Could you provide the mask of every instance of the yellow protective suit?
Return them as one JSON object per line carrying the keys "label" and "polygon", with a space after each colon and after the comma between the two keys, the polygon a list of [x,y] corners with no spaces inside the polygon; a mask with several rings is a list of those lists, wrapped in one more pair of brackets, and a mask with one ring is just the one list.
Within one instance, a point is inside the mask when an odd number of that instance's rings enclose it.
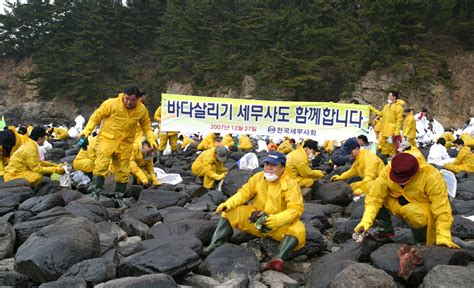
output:
{"label": "yellow protective suit", "polygon": [[53,129],[53,130],[55,134],[55,138],[59,140],[65,140],[69,138],[69,136],[68,131],[62,128],[58,127],[56,128]]}
{"label": "yellow protective suit", "polygon": [[403,115],[403,110],[404,101],[397,99],[394,103],[385,105],[382,111],[380,111],[369,105],[371,112],[381,117],[381,127],[379,143],[381,149],[381,153],[387,155],[396,155],[396,149],[394,144],[390,144],[387,142],[387,138],[393,136],[399,136],[402,127]]}
{"label": "yellow protective suit", "polygon": [[239,140],[238,148],[242,150],[249,150],[253,149],[253,147],[252,143],[250,139],[247,135],[241,135],[240,139]]}
{"label": "yellow protective suit", "polygon": [[95,142],[96,144],[97,137],[89,136],[88,138],[89,144],[86,150],[81,149],[76,156],[76,157],[73,162],[73,167],[75,170],[79,170],[84,172],[87,173],[92,173],[94,169],[94,163],[96,159],[95,146]]}
{"label": "yellow protective suit", "polygon": [[160,123],[160,129],[161,133],[160,134],[160,144],[158,148],[159,151],[164,151],[169,140],[170,147],[172,151],[177,151],[178,132],[174,131],[161,131],[161,123],[162,119],[161,118],[161,106],[156,109],[154,116],[154,119]]}
{"label": "yellow protective suit", "polygon": [[151,143],[155,140],[151,128],[151,124],[146,107],[139,101],[134,109],[128,110],[123,103],[124,94],[120,93],[118,97],[109,99],[103,102],[90,118],[81,135],[88,136],[95,127],[100,123],[100,128],[95,145],[96,157],[93,174],[101,176],[107,176],[111,160],[114,167],[116,183],[127,183],[130,172],[130,157],[135,139],[137,124],[138,123],[144,132],[147,140]]}
{"label": "yellow protective suit", "polygon": [[290,152],[287,156],[286,170],[291,176],[295,180],[296,180],[300,187],[311,187],[314,183],[314,181],[324,177],[323,172],[319,170],[315,170],[311,169],[308,157],[302,146],[298,146],[294,151]]}
{"label": "yellow protective suit", "polygon": [[14,133],[15,137],[15,144],[12,148],[10,152],[10,156],[8,157],[7,157],[3,155],[2,146],[0,146],[0,176],[4,175],[5,166],[7,166],[9,162],[10,157],[12,156],[15,151],[17,151],[22,144],[23,142],[22,135],[19,134],[14,126],[8,126],[8,129]]}
{"label": "yellow protective suit", "polygon": [[446,164],[443,166],[444,168],[454,172],[454,173],[458,173],[464,170],[464,171],[469,172],[474,172],[474,154],[473,154],[468,146],[464,146],[459,152],[454,162],[449,164]]}
{"label": "yellow protective suit", "polygon": [[415,120],[413,114],[413,112],[409,112],[405,118],[403,124],[403,136],[405,140],[409,142],[412,147],[416,147],[416,125]]}
{"label": "yellow protective suit", "polygon": [[323,144],[323,149],[330,155],[332,154],[335,148],[334,141],[332,140],[325,140]]}
{"label": "yellow protective suit", "polygon": [[155,186],[161,185],[157,178],[156,174],[154,172],[154,166],[153,159],[145,160],[141,151],[141,144],[134,143],[132,155],[130,161],[130,166],[131,172],[137,179],[140,184],[142,184],[146,182],[151,183]]}
{"label": "yellow protective suit", "polygon": [[184,150],[187,145],[195,143],[195,141],[189,137],[185,136],[183,136],[183,140],[181,146],[182,150],[183,148]]}
{"label": "yellow protective suit", "polygon": [[461,134],[459,138],[463,140],[464,142],[464,146],[468,146],[472,148],[474,147],[474,137],[469,134]]}
{"label": "yellow protective suit", "polygon": [[216,137],[214,133],[211,133],[204,137],[197,147],[197,149],[202,151],[207,150],[212,148],[217,147],[218,143],[217,145],[216,140],[215,142]]}
{"label": "yellow protective suit", "polygon": [[285,140],[278,146],[277,152],[279,152],[286,155],[293,151],[293,148],[289,139]]}
{"label": "yellow protective suit", "polygon": [[221,142],[221,145],[225,146],[229,148],[235,144],[233,139],[231,135],[229,134],[228,134],[224,136]]}
{"label": "yellow protective suit", "polygon": [[[420,168],[417,173],[409,181],[403,189],[398,183],[391,180],[389,176],[391,163],[380,172],[379,177],[371,183],[370,190],[365,199],[365,210],[361,222],[356,226],[355,231],[362,227],[369,229],[373,224],[379,210],[382,206],[387,208],[391,213],[407,222],[412,228],[417,229],[427,227],[427,245],[446,245],[450,247],[458,247],[452,242],[451,233],[451,225],[453,220],[450,202],[448,198],[447,187],[442,175],[437,169],[430,165]],[[401,207],[398,198],[402,196],[410,203]]]}
{"label": "yellow protective suit", "polygon": [[[259,237],[265,237],[280,241],[287,235],[293,236],[298,239],[298,244],[295,250],[298,250],[305,246],[306,232],[304,224],[299,220],[304,211],[304,205],[300,189],[297,183],[286,172],[275,182],[267,182],[264,178],[264,172],[259,172],[250,178],[248,182],[241,187],[234,195],[225,202],[229,209],[221,215],[227,219],[231,226]],[[276,215],[280,226],[265,234],[255,228],[254,224],[249,222],[248,219],[252,212],[258,210],[263,211],[270,215]],[[250,204],[244,205],[251,200]]]}
{"label": "yellow protective suit", "polygon": [[5,182],[16,179],[21,178],[25,179],[34,186],[40,183],[44,174],[60,173],[64,173],[64,170],[59,165],[49,162],[39,160],[38,151],[38,144],[31,139],[23,144],[11,157],[8,165],[6,166],[4,178]]}
{"label": "yellow protective suit", "polygon": [[199,177],[204,177],[203,186],[210,189],[213,188],[216,180],[221,180],[222,174],[227,172],[227,168],[224,167],[224,163],[217,160],[215,149],[217,148],[210,148],[201,153],[192,165],[191,169],[193,174]]}
{"label": "yellow protective suit", "polygon": [[[446,141],[445,147],[448,148],[452,147],[454,146],[452,142],[456,139],[455,138],[452,132],[448,131],[447,131],[443,133],[443,135],[439,138],[444,138]],[[438,137],[437,141],[439,139]]]}
{"label": "yellow protective suit", "polygon": [[416,158],[419,164],[419,167],[424,167],[428,165],[429,165],[426,160],[426,159],[419,149],[415,146],[411,146],[410,149],[411,150],[406,150],[402,152],[410,154]]}
{"label": "yellow protective suit", "polygon": [[360,189],[366,194],[368,191],[368,185],[377,178],[380,172],[384,167],[384,163],[380,158],[370,151],[365,149],[361,149],[354,162],[350,169],[340,175],[336,180],[343,180],[358,176],[363,179],[360,181],[354,182],[350,184],[353,191],[356,191],[356,189]]}

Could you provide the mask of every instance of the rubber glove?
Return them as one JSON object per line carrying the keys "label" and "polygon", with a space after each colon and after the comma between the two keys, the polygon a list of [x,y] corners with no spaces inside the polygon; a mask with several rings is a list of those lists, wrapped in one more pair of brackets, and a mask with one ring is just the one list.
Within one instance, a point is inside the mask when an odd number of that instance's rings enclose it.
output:
{"label": "rubber glove", "polygon": [[291,220],[291,214],[285,211],[279,213],[270,215],[266,220],[264,225],[273,230],[282,226],[288,224],[289,220]]}
{"label": "rubber glove", "polygon": [[218,214],[222,212],[229,211],[227,210],[231,210],[231,208],[229,204],[225,202],[223,203],[221,203],[216,209],[215,213]]}
{"label": "rubber glove", "polygon": [[359,196],[364,194],[364,191],[361,189],[359,188],[355,190],[354,189],[353,194],[355,196]]}
{"label": "rubber glove", "polygon": [[360,234],[367,231],[367,230],[372,226],[368,224],[370,223],[366,223],[361,221],[354,229],[354,231],[356,234]]}
{"label": "rubber glove", "polygon": [[318,178],[322,178],[326,175],[325,174],[323,171],[319,170],[312,170],[315,172],[313,172],[315,177]]}
{"label": "rubber glove", "polygon": [[56,168],[55,166],[53,170],[54,172],[55,173],[60,174],[64,174],[65,172],[65,171],[62,167],[58,166]]}
{"label": "rubber glove", "polygon": [[158,186],[162,184],[157,180],[154,180],[152,184],[154,185],[152,186]]}
{"label": "rubber glove", "polygon": [[152,149],[156,150],[158,149],[158,145],[156,141],[154,140],[150,141],[149,141],[151,148],[154,148]]}
{"label": "rubber glove", "polygon": [[461,249],[460,248],[460,247],[451,240],[443,238],[441,238],[436,240],[436,245],[441,246],[445,246],[449,248]]}
{"label": "rubber glove", "polygon": [[219,174],[215,173],[213,178],[218,181],[222,180],[226,175],[228,173],[224,172],[226,173]]}
{"label": "rubber glove", "polygon": [[139,178],[138,182],[143,186],[147,186],[149,185],[149,181],[148,181],[147,177],[141,177],[143,178]]}
{"label": "rubber glove", "polygon": [[340,177],[340,175],[335,175],[331,177],[330,181],[332,182],[333,181],[337,181],[341,180]]}

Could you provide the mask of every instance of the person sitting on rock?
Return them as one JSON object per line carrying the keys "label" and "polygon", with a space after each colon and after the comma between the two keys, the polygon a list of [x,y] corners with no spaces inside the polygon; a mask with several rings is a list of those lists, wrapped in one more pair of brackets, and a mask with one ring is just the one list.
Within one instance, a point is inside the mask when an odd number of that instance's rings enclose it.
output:
{"label": "person sitting on rock", "polygon": [[208,149],[200,154],[197,158],[192,165],[191,170],[193,174],[199,177],[203,177],[203,186],[206,188],[211,189],[215,186],[215,181],[220,181],[226,176],[227,172],[227,168],[224,167],[224,163],[227,159],[229,155],[229,151],[227,147],[223,146],[219,146],[217,147]]}
{"label": "person sitting on rock", "polygon": [[[289,174],[285,173],[286,157],[282,153],[271,151],[264,160],[264,171],[255,174],[231,197],[217,207],[216,214],[223,212],[209,246],[203,250],[203,254],[207,256],[218,247],[226,243],[233,232],[234,227],[258,237],[270,238],[280,242],[279,250],[271,261],[262,265],[265,270],[270,269],[282,271],[284,262],[293,250],[298,250],[305,246],[306,232],[304,224],[299,220],[304,211],[303,199],[298,184]],[[267,217],[259,230],[249,219],[253,213],[266,213]]]}
{"label": "person sitting on rock", "polygon": [[277,152],[279,152],[286,155],[290,153],[294,150],[293,147],[294,142],[295,144],[295,140],[293,139],[285,139],[278,147]]}
{"label": "person sitting on rock", "polygon": [[133,148],[132,155],[130,161],[130,166],[131,172],[135,179],[137,183],[145,187],[148,187],[150,183],[154,186],[159,186],[160,184],[154,171],[154,164],[153,159],[155,155],[156,150],[151,146],[149,142],[145,140],[139,146],[136,142]]}
{"label": "person sitting on rock", "polygon": [[456,139],[453,143],[455,147],[459,152],[454,162],[447,164],[442,167],[453,172],[458,173],[462,171],[470,172],[474,172],[474,155],[468,146],[464,146],[464,141],[461,139]]}
{"label": "person sitting on rock", "polygon": [[451,232],[451,227],[453,220],[451,207],[448,197],[447,185],[440,172],[430,164],[420,168],[418,161],[413,155],[406,153],[399,153],[392,160],[380,173],[378,178],[371,183],[365,198],[365,210],[361,220],[354,230],[356,234],[364,233],[377,221],[377,233],[381,236],[388,236],[394,233],[389,212],[407,222],[411,229],[416,242],[428,245],[442,245],[452,248],[460,248],[452,241]]}
{"label": "person sitting on rock", "polygon": [[[316,180],[318,180],[326,175],[320,170],[313,170],[310,166],[310,161],[314,158],[316,154],[319,150],[318,146],[318,142],[311,140],[306,140],[303,146],[299,145],[294,151],[290,152],[287,156],[288,161],[287,166],[287,171],[291,176],[295,180],[296,180],[300,188],[311,188]],[[304,194],[307,194],[309,189],[305,189]]]}
{"label": "person sitting on rock", "polygon": [[91,179],[92,182],[93,177],[94,163],[96,159],[95,145],[97,138],[94,131],[94,133],[88,137],[88,143],[87,149],[81,149],[76,156],[73,162],[73,169],[81,171]]}
{"label": "person sitting on rock", "polygon": [[43,175],[49,175],[54,173],[63,174],[65,171],[60,165],[49,162],[43,160],[43,154],[40,148],[43,144],[45,142],[47,133],[44,128],[37,126],[39,127],[34,127],[30,134],[29,139],[26,143],[23,143],[20,147],[11,157],[8,165],[6,166],[4,178],[5,182],[21,178],[25,178],[33,187],[42,182]]}
{"label": "person sitting on rock", "polygon": [[51,127],[47,132],[49,135],[53,135],[54,133],[54,139],[61,140],[65,140],[69,138],[69,135],[67,130],[63,128],[59,127]]}
{"label": "person sitting on rock", "polygon": [[4,176],[5,165],[7,166],[11,155],[22,145],[22,137],[13,126],[4,127],[4,130],[0,131],[0,176]]}
{"label": "person sitting on rock", "polygon": [[211,133],[204,137],[197,147],[198,150],[204,151],[218,146],[218,142],[217,144],[216,139],[221,134],[217,133]]}
{"label": "person sitting on rock", "polygon": [[253,149],[253,145],[248,135],[243,134],[243,135],[240,136],[239,141],[238,148],[243,151],[249,151]]}
{"label": "person sitting on rock", "polygon": [[222,147],[223,146],[227,146],[225,147],[229,148],[231,147],[234,146],[234,140],[232,136],[232,134],[226,134],[223,138],[221,142]]}
{"label": "person sitting on rock", "polygon": [[354,195],[361,195],[367,193],[369,184],[378,177],[379,173],[384,167],[384,163],[380,158],[370,151],[366,149],[361,149],[361,148],[356,138],[350,138],[343,144],[343,148],[347,154],[349,154],[355,161],[349,170],[339,175],[332,176],[331,181],[336,181],[343,180],[359,176],[362,180],[350,184]]}

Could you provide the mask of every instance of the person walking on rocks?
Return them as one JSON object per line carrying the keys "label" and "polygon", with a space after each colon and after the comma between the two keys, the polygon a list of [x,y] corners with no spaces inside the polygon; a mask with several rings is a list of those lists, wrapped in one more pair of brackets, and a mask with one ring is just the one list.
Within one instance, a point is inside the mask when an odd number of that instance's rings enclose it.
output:
{"label": "person walking on rocks", "polygon": [[80,133],[79,137],[88,137],[97,125],[101,125],[97,138],[95,146],[96,156],[93,173],[94,177],[94,181],[92,192],[95,199],[98,200],[104,184],[105,177],[109,171],[109,166],[112,161],[114,167],[116,184],[115,189],[115,198],[119,207],[124,207],[123,200],[130,172],[130,158],[136,134],[137,124],[138,123],[146,136],[146,139],[154,149],[158,148],[151,129],[151,124],[147,108],[138,100],[141,94],[139,88],[135,86],[129,86],[115,98],[111,98],[103,102],[90,118],[84,130]]}
{"label": "person walking on rocks", "polygon": [[220,181],[226,176],[227,172],[227,168],[224,167],[224,163],[227,159],[229,155],[229,151],[227,147],[222,145],[217,147],[208,149],[201,153],[192,165],[191,170],[193,174],[199,177],[203,177],[203,186],[206,188],[211,189],[215,186],[215,181]]}
{"label": "person walking on rocks", "polygon": [[9,164],[6,166],[4,178],[5,182],[20,178],[24,178],[33,186],[37,186],[42,180],[44,175],[49,175],[55,173],[64,174],[64,170],[60,165],[45,161],[42,151],[40,147],[44,144],[47,134],[45,128],[37,126],[33,128],[27,141],[21,145],[19,149],[11,156]]}
{"label": "person walking on rocks", "polygon": [[437,169],[430,165],[421,167],[413,155],[406,153],[399,153],[392,160],[380,173],[379,177],[371,184],[369,191],[365,198],[365,210],[361,220],[354,230],[356,234],[365,233],[377,220],[377,234],[387,236],[393,233],[391,218],[389,212],[407,222],[411,229],[416,242],[428,245],[441,245],[453,248],[460,248],[452,241],[451,228],[453,220],[451,207],[448,197],[447,187],[442,175]]}
{"label": "person walking on rocks", "polygon": [[[263,270],[273,270],[282,271],[284,262],[289,256],[293,250],[298,250],[305,246],[306,234],[305,225],[299,220],[304,211],[303,198],[298,184],[289,174],[285,172],[286,158],[284,154],[272,150],[264,160],[264,171],[257,173],[230,198],[215,209],[217,214],[223,212],[209,246],[203,250],[203,255],[208,255],[218,247],[226,243],[233,232],[234,227],[259,237],[271,238],[280,242],[279,250],[271,261],[262,265]],[[248,220],[258,217],[254,224]]]}

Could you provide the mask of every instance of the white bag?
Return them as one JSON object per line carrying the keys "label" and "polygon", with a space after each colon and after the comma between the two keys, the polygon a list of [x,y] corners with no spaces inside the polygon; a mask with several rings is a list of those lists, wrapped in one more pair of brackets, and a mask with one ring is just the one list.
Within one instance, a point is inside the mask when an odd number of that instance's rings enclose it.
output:
{"label": "white bag", "polygon": [[451,198],[455,198],[456,194],[457,186],[457,180],[455,177],[454,173],[453,173],[450,171],[445,169],[441,169],[440,172],[442,174],[445,181],[447,185],[448,190],[448,194]]}
{"label": "white bag", "polygon": [[73,138],[77,138],[79,134],[79,132],[75,127],[71,127],[68,131],[68,133],[69,137]]}
{"label": "white bag", "polygon": [[256,151],[259,152],[263,151],[267,151],[268,153],[268,148],[267,143],[263,140],[258,140],[258,147]]}
{"label": "white bag", "polygon": [[166,174],[164,170],[155,167],[154,170],[155,173],[159,182],[163,184],[170,184],[174,185],[178,184],[182,182],[182,178],[181,178],[180,174]]}
{"label": "white bag", "polygon": [[259,167],[259,163],[256,154],[252,153],[246,153],[242,158],[237,161],[237,165],[239,166],[239,169],[246,170],[252,170]]}

